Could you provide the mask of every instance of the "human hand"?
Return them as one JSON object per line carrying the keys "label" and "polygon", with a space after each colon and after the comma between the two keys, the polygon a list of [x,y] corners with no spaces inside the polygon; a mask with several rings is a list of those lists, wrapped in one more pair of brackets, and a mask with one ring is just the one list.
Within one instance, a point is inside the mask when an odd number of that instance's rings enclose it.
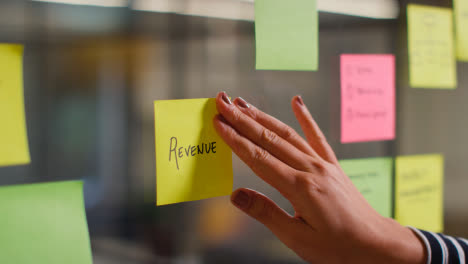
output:
{"label": "human hand", "polygon": [[255,191],[243,188],[237,190],[232,194],[231,199],[234,205],[269,228],[282,242],[302,258],[311,263],[424,263],[426,258],[424,246],[417,236],[409,229],[400,225],[394,220],[382,217],[369,204],[342,170],[334,153],[300,97],[296,96],[292,100],[292,108],[303,130],[307,140],[303,139],[296,131],[278,120],[266,114],[239,98],[231,102],[227,94],[222,91],[216,98],[219,114],[214,120],[214,124],[219,134],[232,149],[258,176],[278,190],[293,206],[296,215],[291,216],[267,197]]}

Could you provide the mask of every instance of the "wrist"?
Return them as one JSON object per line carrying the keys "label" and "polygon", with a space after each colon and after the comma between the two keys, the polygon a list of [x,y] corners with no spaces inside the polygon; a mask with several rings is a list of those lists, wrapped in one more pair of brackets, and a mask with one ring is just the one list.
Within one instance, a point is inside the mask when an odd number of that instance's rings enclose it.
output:
{"label": "wrist", "polygon": [[392,219],[384,218],[383,222],[386,222],[385,228],[382,232],[381,242],[379,246],[381,251],[385,255],[386,263],[396,263],[419,264],[426,264],[427,260],[427,252],[425,244],[417,234],[410,228],[401,226],[399,223]]}

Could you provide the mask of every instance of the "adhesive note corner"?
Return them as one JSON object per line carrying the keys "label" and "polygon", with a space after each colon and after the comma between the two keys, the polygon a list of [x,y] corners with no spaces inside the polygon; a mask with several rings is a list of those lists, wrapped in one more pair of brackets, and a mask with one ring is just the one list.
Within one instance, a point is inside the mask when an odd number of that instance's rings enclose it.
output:
{"label": "adhesive note corner", "polygon": [[255,0],[255,23],[256,45],[256,70],[284,70],[315,71],[318,67],[318,16],[316,0],[291,0],[287,1],[279,0]]}
{"label": "adhesive note corner", "polygon": [[73,182],[63,182],[10,186],[0,187],[0,210],[3,214],[0,218],[0,244],[1,250],[0,263],[28,264],[32,263],[63,264],[92,264],[92,257],[89,236],[84,207],[82,182],[71,181]]}
{"label": "adhesive note corner", "polygon": [[24,105],[23,84],[23,61],[23,46],[14,44],[0,44],[0,128],[0,166],[7,166],[25,164],[30,163],[30,158],[26,126]]}
{"label": "adhesive note corner", "polygon": [[408,18],[408,38],[409,70],[410,86],[414,88],[426,88],[455,89],[457,86],[457,80],[456,65],[453,32],[453,20],[452,9],[420,5],[410,4],[407,8]]}
{"label": "adhesive note corner", "polygon": [[401,156],[396,158],[395,206],[395,218],[400,224],[434,232],[443,232],[443,191],[444,159],[442,155],[420,155],[418,156]]}
{"label": "adhesive note corner", "polygon": [[154,105],[155,109],[156,179],[157,205],[163,205],[227,195],[232,194],[233,182],[232,152],[216,132],[213,123],[213,118],[217,115],[216,103],[215,99],[188,99],[184,100],[175,100],[155,101]]}
{"label": "adhesive note corner", "polygon": [[468,1],[464,0],[454,0],[454,9],[456,33],[457,58],[462,61],[468,61]]}
{"label": "adhesive note corner", "polygon": [[383,54],[343,54],[341,57],[341,143],[349,143],[384,140],[390,140],[395,139],[395,55]]}
{"label": "adhesive note corner", "polygon": [[340,164],[346,174],[373,208],[380,214],[385,217],[392,217],[392,209],[393,197],[392,192],[393,158],[370,158],[366,159],[341,160]]}

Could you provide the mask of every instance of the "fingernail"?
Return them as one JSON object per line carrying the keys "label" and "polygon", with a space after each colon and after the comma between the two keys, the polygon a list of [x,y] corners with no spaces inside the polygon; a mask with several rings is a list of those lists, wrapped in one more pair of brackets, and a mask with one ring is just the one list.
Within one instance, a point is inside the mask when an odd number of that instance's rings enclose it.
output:
{"label": "fingernail", "polygon": [[232,103],[228,96],[226,92],[222,92],[222,98],[225,103],[231,105],[229,104],[233,104]]}
{"label": "fingernail", "polygon": [[242,209],[246,209],[249,203],[250,198],[249,194],[244,191],[238,191],[233,198],[233,202],[238,208]]}
{"label": "fingernail", "polygon": [[250,108],[250,106],[243,98],[239,97],[238,96],[237,104],[239,107],[246,108]]}
{"label": "fingernail", "polygon": [[297,96],[296,99],[296,100],[299,104],[299,105],[303,106],[304,104],[303,100],[301,96]]}

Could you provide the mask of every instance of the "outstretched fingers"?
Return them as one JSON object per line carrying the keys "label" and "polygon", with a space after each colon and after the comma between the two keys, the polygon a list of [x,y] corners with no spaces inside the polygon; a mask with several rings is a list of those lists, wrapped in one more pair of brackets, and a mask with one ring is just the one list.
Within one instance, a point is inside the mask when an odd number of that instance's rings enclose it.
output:
{"label": "outstretched fingers", "polygon": [[[264,126],[239,109],[239,108],[229,100],[227,95],[223,92],[218,95],[217,100],[217,108],[220,114],[227,120],[228,124],[240,134],[254,144],[265,150],[270,154],[289,166],[300,171],[311,171],[314,169],[313,165],[315,161],[315,157],[308,155],[299,149],[270,129]],[[243,110],[248,112],[248,108]]]}

